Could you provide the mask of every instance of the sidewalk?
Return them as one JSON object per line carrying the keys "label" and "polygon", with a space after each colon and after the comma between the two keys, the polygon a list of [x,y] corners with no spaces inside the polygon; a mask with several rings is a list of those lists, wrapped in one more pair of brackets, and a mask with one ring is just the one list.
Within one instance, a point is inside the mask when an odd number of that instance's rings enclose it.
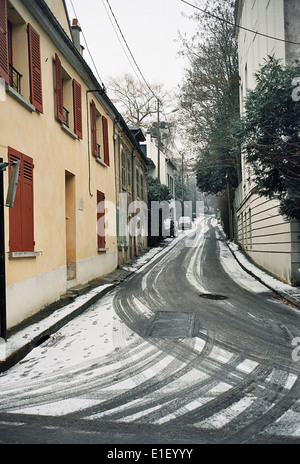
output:
{"label": "sidewalk", "polygon": [[166,238],[160,246],[153,248],[138,257],[131,263],[119,267],[111,273],[94,280],[86,285],[76,287],[70,293],[65,295],[57,302],[42,310],[37,314],[18,326],[8,331],[7,342],[0,338],[0,373],[9,369],[21,360],[33,349],[45,341],[67,323],[81,314],[105,295],[112,290],[123,281],[144,266],[167,247],[174,240]]}
{"label": "sidewalk", "polygon": [[236,243],[227,241],[226,243],[233,256],[244,271],[248,273],[258,281],[264,285],[270,290],[274,292],[277,296],[290,303],[300,309],[300,287],[292,287],[269,274],[265,271],[256,265],[241,251]]}

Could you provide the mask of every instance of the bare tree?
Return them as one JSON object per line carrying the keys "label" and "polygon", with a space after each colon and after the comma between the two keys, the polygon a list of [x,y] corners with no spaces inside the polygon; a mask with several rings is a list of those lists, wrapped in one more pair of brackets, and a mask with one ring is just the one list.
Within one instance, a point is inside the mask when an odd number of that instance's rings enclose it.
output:
{"label": "bare tree", "polygon": [[120,112],[129,126],[135,126],[151,132],[153,136],[157,136],[158,116],[160,124],[160,139],[163,146],[169,146],[173,136],[173,128],[175,123],[174,118],[170,116],[172,112],[170,109],[175,99],[173,93],[165,91],[162,84],[155,83],[148,86],[135,78],[129,74],[125,74],[121,77],[117,78],[111,78],[108,83],[108,89],[111,93],[111,99],[118,108]]}

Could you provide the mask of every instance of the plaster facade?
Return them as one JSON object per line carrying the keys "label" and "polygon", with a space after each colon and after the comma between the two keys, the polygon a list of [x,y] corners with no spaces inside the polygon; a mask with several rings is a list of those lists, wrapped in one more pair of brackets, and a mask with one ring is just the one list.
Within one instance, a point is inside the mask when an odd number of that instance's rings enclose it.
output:
{"label": "plaster facade", "polygon": [[[251,176],[251,170],[242,155],[242,181],[236,192],[235,203],[235,209],[237,220],[236,238],[238,242],[253,261],[280,279],[292,285],[298,285],[300,281],[300,230],[299,221],[289,221],[279,214],[277,201],[271,201],[256,195],[253,191],[254,186]],[[300,47],[283,41],[285,40],[300,42],[299,30],[300,10],[299,0],[238,0],[236,4],[236,23],[246,29],[237,27],[236,31],[238,38],[240,85],[241,115],[244,110],[244,101],[248,90],[255,88],[256,83],[254,74],[269,56],[272,55],[283,60],[283,64],[290,62],[299,56]],[[256,31],[265,35],[257,35]],[[278,38],[284,40],[274,40]]]}

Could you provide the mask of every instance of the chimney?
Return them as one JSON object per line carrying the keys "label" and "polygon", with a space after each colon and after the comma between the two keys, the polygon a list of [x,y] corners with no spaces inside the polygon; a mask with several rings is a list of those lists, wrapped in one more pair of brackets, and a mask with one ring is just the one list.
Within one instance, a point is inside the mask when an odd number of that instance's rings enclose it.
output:
{"label": "chimney", "polygon": [[78,23],[78,21],[77,19],[73,19],[72,22],[72,28],[73,38],[73,42],[78,51],[82,54],[83,52],[83,48],[80,43],[81,29]]}

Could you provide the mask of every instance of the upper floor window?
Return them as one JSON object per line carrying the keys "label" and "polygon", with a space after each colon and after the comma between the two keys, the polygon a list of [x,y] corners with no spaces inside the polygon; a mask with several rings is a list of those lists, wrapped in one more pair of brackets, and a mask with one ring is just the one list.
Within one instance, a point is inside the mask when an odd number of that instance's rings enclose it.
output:
{"label": "upper floor window", "polygon": [[122,186],[125,190],[127,186],[126,177],[126,156],[124,150],[122,150],[121,153],[121,176]]}
{"label": "upper floor window", "polygon": [[68,127],[73,129],[78,138],[82,139],[82,94],[81,85],[74,79],[73,79],[63,67],[59,56],[55,53],[55,68],[56,90],[56,114],[58,121]]}
{"label": "upper floor window", "polygon": [[[26,23],[16,9],[9,3],[10,8],[8,10],[8,4],[7,0],[0,0],[0,76],[4,79],[6,83],[27,100],[41,113],[43,112],[42,80],[40,35],[31,25]],[[24,53],[24,43],[28,42],[28,53]]]}
{"label": "upper floor window", "polygon": [[98,110],[94,101],[92,99],[91,106],[91,125],[92,147],[92,151],[93,155],[102,161],[108,166],[110,165],[109,150],[108,122],[107,118],[101,114]]}
{"label": "upper floor window", "polygon": [[91,124],[92,146],[92,152],[94,156],[104,161],[104,155],[102,135],[102,120],[101,115],[96,106],[95,102],[92,99],[91,106]]}
{"label": "upper floor window", "polygon": [[136,196],[139,197],[140,197],[140,173],[137,167],[136,170]]}

